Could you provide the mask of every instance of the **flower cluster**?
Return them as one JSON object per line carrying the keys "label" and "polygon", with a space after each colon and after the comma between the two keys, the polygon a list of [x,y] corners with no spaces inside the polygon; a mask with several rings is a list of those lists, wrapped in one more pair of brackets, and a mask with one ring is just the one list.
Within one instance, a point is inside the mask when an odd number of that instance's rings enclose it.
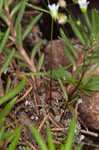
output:
{"label": "flower cluster", "polygon": [[50,11],[51,17],[55,20],[57,20],[59,24],[65,24],[67,20],[67,16],[66,15],[62,13],[58,13],[59,5],[60,7],[59,3],[56,4],[48,5],[48,7]]}

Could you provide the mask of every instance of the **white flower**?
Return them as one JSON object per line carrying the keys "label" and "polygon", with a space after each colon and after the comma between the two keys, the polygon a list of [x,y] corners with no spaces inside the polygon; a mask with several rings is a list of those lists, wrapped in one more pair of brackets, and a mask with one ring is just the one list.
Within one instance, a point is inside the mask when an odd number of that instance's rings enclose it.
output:
{"label": "white flower", "polygon": [[67,19],[67,16],[65,14],[61,13],[59,13],[57,19],[59,24],[63,24],[62,25],[66,23]]}
{"label": "white flower", "polygon": [[51,15],[53,19],[56,19],[58,14],[59,4],[58,3],[56,4],[48,5],[48,7],[50,11]]}
{"label": "white flower", "polygon": [[81,104],[83,101],[80,97],[77,102],[77,104]]}
{"label": "white flower", "polygon": [[86,12],[89,2],[90,1],[84,0],[78,0],[78,3],[82,11],[82,12]]}

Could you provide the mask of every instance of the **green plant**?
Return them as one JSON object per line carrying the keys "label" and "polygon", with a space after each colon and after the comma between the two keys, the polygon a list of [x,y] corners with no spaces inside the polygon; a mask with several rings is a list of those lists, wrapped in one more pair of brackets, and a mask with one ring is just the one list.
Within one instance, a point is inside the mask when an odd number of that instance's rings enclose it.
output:
{"label": "green plant", "polygon": [[[76,122],[75,119],[72,119],[70,123],[70,125],[67,138],[66,139],[63,143],[64,144],[58,145],[60,146],[55,145],[53,140],[52,138],[51,131],[49,127],[47,129],[47,143],[48,143],[47,145],[44,139],[43,139],[37,129],[32,125],[30,127],[31,130],[34,136],[34,137],[36,140],[41,150],[57,150],[55,149],[60,150],[71,150],[74,146],[73,142],[74,143],[75,130],[75,126]],[[76,150],[80,149],[81,150],[81,147],[78,147]]]}
{"label": "green plant", "polygon": [[[87,6],[86,9],[81,9],[82,13],[84,17],[84,24],[79,20],[78,20],[70,13],[67,17],[64,12],[65,17],[65,21],[64,23],[68,22],[71,26],[77,38],[84,47],[81,54],[83,57],[82,61],[80,65],[77,64],[77,59],[79,59],[79,53],[75,47],[73,46],[72,42],[68,37],[65,32],[63,26],[61,26],[59,39],[65,43],[66,47],[64,50],[64,53],[70,61],[70,65],[63,67],[61,67],[55,70],[51,70],[43,72],[41,72],[42,66],[44,62],[45,55],[41,52],[39,56],[38,60],[35,61],[35,57],[38,52],[40,47],[43,43],[43,40],[41,40],[35,44],[31,52],[30,57],[24,48],[23,43],[25,39],[31,31],[35,25],[40,19],[44,13],[50,14],[52,18],[51,29],[51,54],[52,50],[53,44],[52,46],[54,26],[53,25],[55,20],[59,24],[60,14],[58,8],[59,8],[58,4],[53,6],[57,7],[55,13],[51,10],[51,6],[48,0],[48,4],[49,11],[30,4],[28,0],[17,1],[11,0],[0,0],[0,17],[7,27],[5,32],[0,31],[0,54],[7,53],[3,64],[0,69],[0,78],[4,74],[14,58],[16,58],[18,63],[21,67],[28,67],[29,72],[23,72],[23,76],[31,76],[33,80],[34,86],[34,91],[36,91],[37,85],[35,77],[40,76],[47,76],[52,80],[53,79],[58,81],[61,88],[64,94],[65,99],[67,100],[66,104],[70,105],[72,101],[78,98],[77,91],[89,93],[88,92],[99,90],[99,76],[94,75],[93,78],[91,78],[95,71],[99,66],[99,51],[96,50],[99,49],[99,12],[96,10],[92,10],[91,19],[90,21],[87,11]],[[0,106],[3,107],[2,103],[3,104],[7,103],[0,113],[0,143],[1,149],[6,140],[6,146],[5,144],[7,150],[14,150],[18,142],[20,135],[22,126],[20,126],[14,130],[9,131],[5,125],[6,118],[15,104],[17,99],[16,95],[20,93],[20,91],[24,88],[26,83],[25,77],[15,88],[11,89],[10,90],[11,80],[8,81],[6,87],[6,91],[4,96],[0,98]],[[50,128],[47,128],[48,146],[46,143],[41,137],[35,127],[31,126],[31,130],[33,134],[41,149],[42,150],[55,150],[56,148],[52,140]],[[65,141],[59,148],[61,150],[71,150],[73,146],[74,138],[75,124],[75,120],[72,120],[70,124],[68,135]],[[42,13],[40,13],[34,17],[24,30],[24,32],[21,23],[26,7],[38,10]],[[66,88],[64,88],[64,84],[72,84],[73,89],[71,93],[68,93]],[[92,64],[97,64],[90,73],[84,76],[87,70],[91,68]],[[76,68],[72,73],[68,70],[69,67]],[[14,2],[13,8],[10,11],[10,5]],[[6,45],[12,41],[12,45],[9,47]],[[53,63],[53,54],[51,60]],[[25,150],[29,150],[28,146]],[[79,146],[77,150],[81,149]],[[79,1],[75,1],[76,4]],[[68,12],[67,7],[66,10]]]}
{"label": "green plant", "polygon": [[[12,108],[13,108],[15,104],[17,99],[16,94],[18,94],[24,87],[26,83],[26,81],[24,78],[19,84],[19,85],[15,87],[15,88],[11,90],[2,97],[0,99],[0,105],[1,105],[8,101],[9,100],[11,101],[7,104],[6,105],[0,113],[0,148],[1,146],[3,150],[3,147],[7,149],[8,150],[14,150],[17,144],[18,140],[19,139],[22,126],[20,126],[14,130],[8,130],[8,132],[5,125],[4,125],[6,118],[10,112]],[[10,144],[8,147],[7,145],[10,143]],[[12,97],[13,99],[11,100],[10,100]],[[13,96],[14,97],[15,97],[14,99]],[[5,145],[4,143],[5,141]]]}

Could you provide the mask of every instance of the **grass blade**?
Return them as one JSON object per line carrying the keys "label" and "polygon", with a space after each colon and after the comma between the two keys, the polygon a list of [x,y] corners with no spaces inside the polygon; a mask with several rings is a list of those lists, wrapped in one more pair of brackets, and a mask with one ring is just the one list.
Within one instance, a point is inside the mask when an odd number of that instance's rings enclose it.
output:
{"label": "grass blade", "polygon": [[72,145],[74,141],[75,127],[76,122],[75,119],[72,119],[70,123],[69,131],[68,134],[66,142],[64,146],[64,150],[71,150],[72,149]]}
{"label": "grass blade", "polygon": [[26,3],[28,4],[26,5],[32,8],[40,11],[45,13],[50,14],[50,12],[45,9],[38,7],[34,5]]}
{"label": "grass blade", "polygon": [[50,127],[47,128],[47,133],[48,145],[49,150],[55,150],[55,145],[54,145],[51,133]]}
{"label": "grass blade", "polygon": [[17,26],[16,30],[17,34],[17,42],[20,49],[23,48],[22,35],[22,30],[20,22]]}
{"label": "grass blade", "polygon": [[74,56],[77,57],[78,55],[77,51],[72,45],[70,41],[66,36],[63,30],[61,29],[60,28],[60,33],[63,41],[65,42],[67,47],[71,50]]}
{"label": "grass blade", "polygon": [[19,3],[21,3],[21,9],[19,10],[17,18],[16,17],[15,29],[17,28],[18,24],[20,24],[21,20],[22,20],[25,9],[26,5],[26,1],[24,0],[23,0]]}
{"label": "grass blade", "polygon": [[32,29],[34,26],[39,20],[42,16],[42,13],[39,14],[39,15],[35,17],[27,27],[24,32],[22,37],[23,41],[25,38]]}
{"label": "grass blade", "polygon": [[12,16],[18,11],[21,6],[21,3],[19,3],[15,5],[11,12],[11,16]]}
{"label": "grass blade", "polygon": [[9,90],[9,92],[2,97],[0,99],[0,105],[6,102],[11,98],[13,97],[21,91],[24,87],[26,83],[26,79],[24,77],[24,80],[23,78],[21,82],[20,80],[20,83],[13,89]]}
{"label": "grass blade", "polygon": [[84,38],[83,39],[82,35],[79,30],[78,26],[76,25],[76,21],[73,20],[71,16],[69,16],[69,20],[68,21],[70,24],[75,34],[81,42],[82,44],[86,45]]}
{"label": "grass blade", "polygon": [[24,73],[23,74],[27,76],[33,76],[31,75],[40,76],[46,76],[44,75],[50,76],[50,71],[48,72],[36,72]]}
{"label": "grass blade", "polygon": [[22,126],[19,126],[15,131],[16,134],[15,135],[13,140],[6,150],[15,150],[16,147],[19,139]]}
{"label": "grass blade", "polygon": [[40,41],[36,43],[32,50],[31,57],[31,58],[35,58],[35,56],[39,48],[43,42],[43,40],[40,40]]}
{"label": "grass blade", "polygon": [[3,8],[3,4],[4,4],[3,0],[1,0],[0,3],[0,13],[2,9]]}
{"label": "grass blade", "polygon": [[2,74],[8,66],[10,63],[15,53],[14,49],[12,52],[11,50],[11,52],[7,57],[5,62],[0,69],[0,74]]}
{"label": "grass blade", "polygon": [[14,98],[14,99],[10,101],[0,113],[0,118],[3,118],[7,116],[13,107],[16,102],[17,97]]}
{"label": "grass blade", "polygon": [[0,44],[0,52],[1,54],[8,40],[10,32],[10,29],[9,26]]}
{"label": "grass blade", "polygon": [[41,150],[48,150],[47,146],[45,142],[41,136],[36,128],[32,125],[31,124],[30,128],[33,134],[33,135],[35,138],[37,142],[40,147]]}
{"label": "grass blade", "polygon": [[44,54],[42,54],[39,59],[38,64],[38,70],[39,72],[43,64],[45,56],[44,58]]}
{"label": "grass blade", "polygon": [[0,118],[0,128],[2,128],[4,124],[5,120],[5,118]]}
{"label": "grass blade", "polygon": [[64,53],[65,53],[67,57],[73,65],[75,65],[75,61],[72,55],[68,49],[66,48],[64,48]]}

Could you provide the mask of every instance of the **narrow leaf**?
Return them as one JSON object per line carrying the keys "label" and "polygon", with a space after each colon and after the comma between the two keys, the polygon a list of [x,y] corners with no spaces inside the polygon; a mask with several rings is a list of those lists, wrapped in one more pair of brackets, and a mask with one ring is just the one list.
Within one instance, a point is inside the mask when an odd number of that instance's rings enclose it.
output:
{"label": "narrow leaf", "polygon": [[30,128],[32,132],[34,137],[35,137],[36,141],[40,147],[41,150],[48,150],[47,146],[45,142],[36,128],[32,125],[31,124]]}
{"label": "narrow leaf", "polygon": [[24,87],[26,83],[26,79],[24,77],[24,80],[23,78],[21,82],[20,80],[20,83],[13,89],[9,90],[9,92],[5,94],[5,95],[0,98],[0,105],[6,102],[20,92]]}
{"label": "narrow leaf", "polygon": [[27,2],[27,6],[28,6],[34,9],[38,10],[42,12],[44,12],[48,14],[50,14],[48,10],[47,12],[47,10],[36,6],[32,4],[28,4]]}
{"label": "narrow leaf", "polygon": [[13,140],[6,150],[15,150],[16,147],[19,139],[22,126],[20,126],[15,130],[17,131],[15,136]]}
{"label": "narrow leaf", "polygon": [[17,97],[14,98],[14,99],[10,101],[0,113],[0,118],[3,118],[7,116],[13,107],[16,102]]}
{"label": "narrow leaf", "polygon": [[2,10],[4,1],[2,0],[0,2],[0,13],[1,11]]}
{"label": "narrow leaf", "polygon": [[44,54],[42,54],[39,59],[38,64],[38,70],[39,72],[43,64],[44,60]]}
{"label": "narrow leaf", "polygon": [[20,24],[23,17],[23,16],[25,9],[26,5],[26,1],[24,0],[23,0],[19,3],[21,3],[21,8],[18,13],[18,15],[16,19],[15,28],[16,29],[18,24]]}
{"label": "narrow leaf", "polygon": [[70,125],[68,135],[65,143],[64,150],[71,150],[72,149],[72,145],[74,141],[75,127],[76,122],[75,119],[72,119],[70,123]]}
{"label": "narrow leaf", "polygon": [[67,57],[73,65],[75,65],[75,61],[72,55],[68,49],[66,48],[64,48],[64,53],[65,53]]}
{"label": "narrow leaf", "polygon": [[5,120],[5,118],[1,118],[0,121],[0,128],[2,128],[4,124]]}
{"label": "narrow leaf", "polygon": [[1,54],[8,40],[10,32],[10,29],[9,26],[0,44],[0,52]]}
{"label": "narrow leaf", "polygon": [[12,52],[11,50],[11,52],[7,57],[5,62],[0,69],[0,74],[2,74],[9,65],[15,53],[14,49]]}
{"label": "narrow leaf", "polygon": [[62,39],[65,43],[67,47],[71,50],[75,57],[77,57],[78,56],[77,51],[72,45],[72,44],[68,38],[66,36],[63,30],[61,29],[60,28],[60,32]]}
{"label": "narrow leaf", "polygon": [[42,13],[39,14],[39,15],[34,18],[33,19],[27,27],[24,32],[22,37],[23,41],[25,38],[32,29],[34,26],[39,20],[42,16]]}
{"label": "narrow leaf", "polygon": [[22,30],[20,22],[17,26],[16,30],[17,32],[17,40],[18,46],[20,49],[23,48],[22,35]]}
{"label": "narrow leaf", "polygon": [[78,28],[78,27],[75,22],[72,18],[73,17],[69,16],[69,20],[68,21],[70,24],[75,34],[81,42],[81,43],[85,45],[86,44],[84,39],[81,34]]}
{"label": "narrow leaf", "polygon": [[11,12],[11,16],[13,16],[19,9],[20,8],[21,10],[21,3],[20,2],[16,4],[13,8]]}
{"label": "narrow leaf", "polygon": [[43,40],[40,40],[40,41],[36,43],[32,50],[31,57],[31,58],[35,58],[35,56],[37,52],[39,49],[39,48],[43,42]]}
{"label": "narrow leaf", "polygon": [[50,127],[47,127],[47,133],[48,145],[49,150],[55,150],[55,145],[54,145],[51,133]]}

